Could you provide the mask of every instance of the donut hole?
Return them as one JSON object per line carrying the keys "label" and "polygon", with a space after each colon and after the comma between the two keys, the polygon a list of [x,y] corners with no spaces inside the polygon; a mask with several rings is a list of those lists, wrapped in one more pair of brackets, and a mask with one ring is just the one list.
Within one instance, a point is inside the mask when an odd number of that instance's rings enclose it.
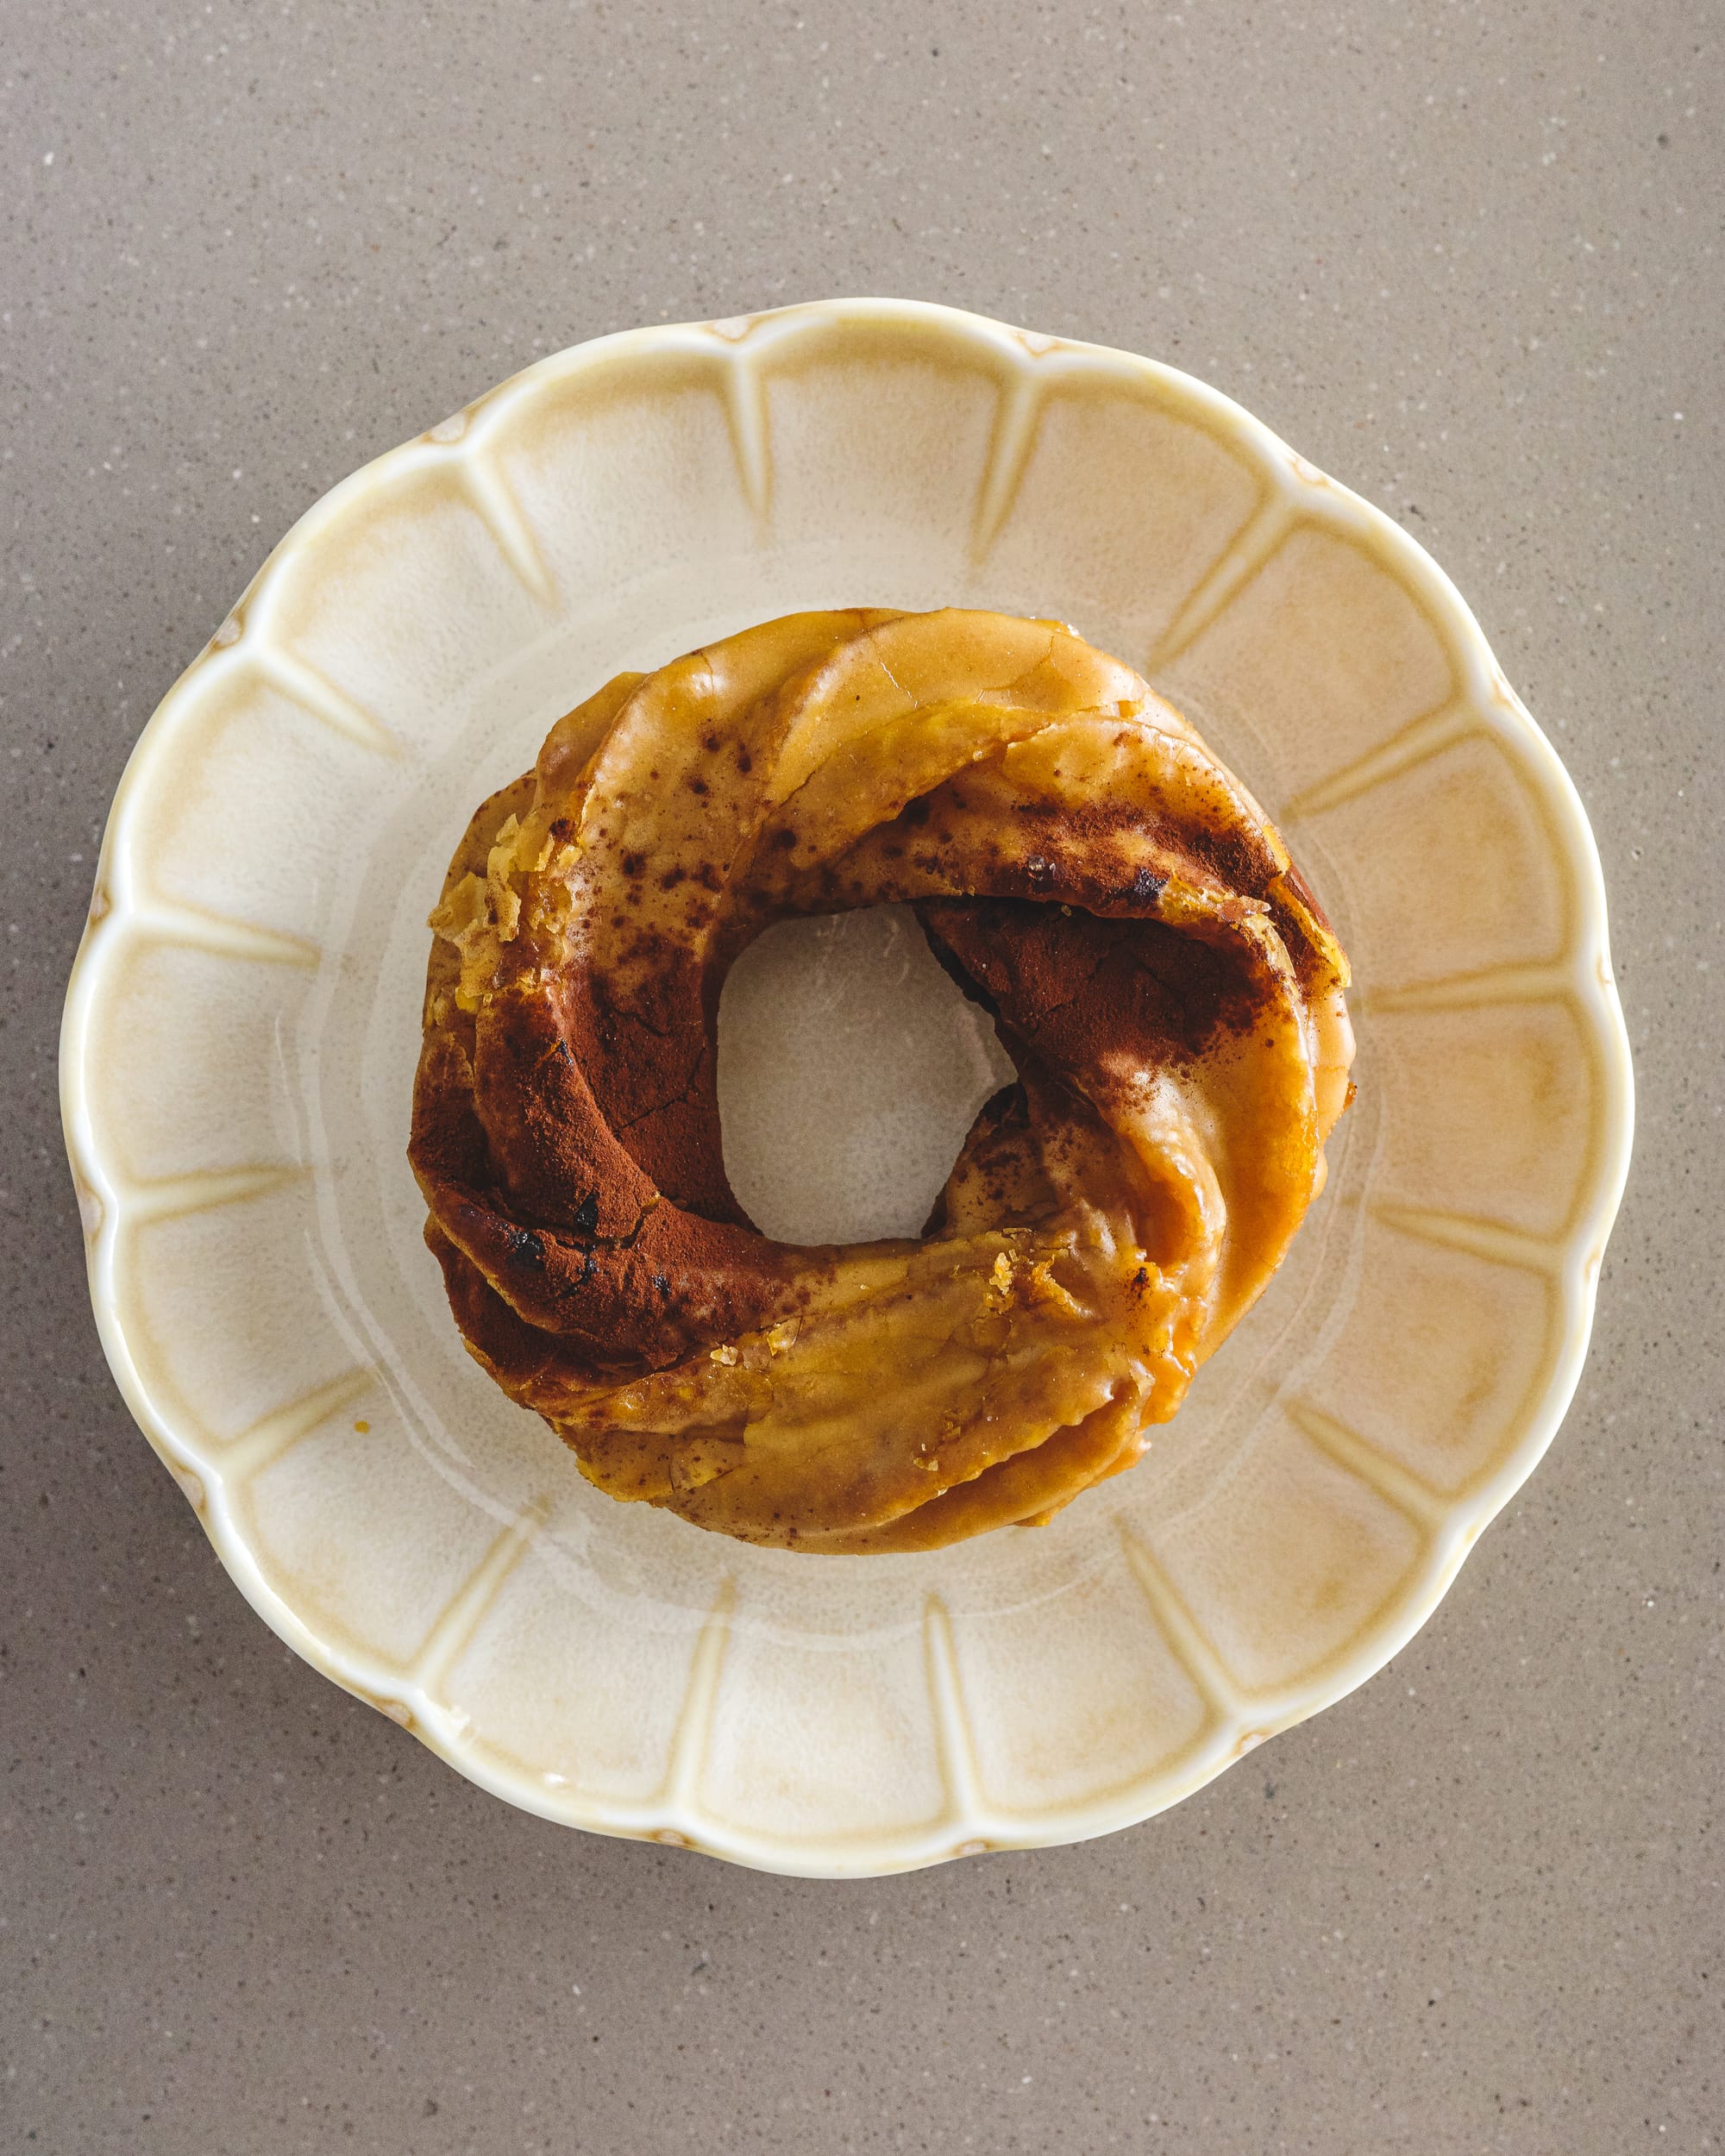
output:
{"label": "donut hole", "polygon": [[725,1169],[738,1200],[764,1235],[785,1242],[844,1244],[920,1234],[982,1104],[1016,1075],[988,1017],[964,996],[933,956],[910,909],[894,906],[777,923],[740,954],[724,983],[718,1015],[717,1085]]}

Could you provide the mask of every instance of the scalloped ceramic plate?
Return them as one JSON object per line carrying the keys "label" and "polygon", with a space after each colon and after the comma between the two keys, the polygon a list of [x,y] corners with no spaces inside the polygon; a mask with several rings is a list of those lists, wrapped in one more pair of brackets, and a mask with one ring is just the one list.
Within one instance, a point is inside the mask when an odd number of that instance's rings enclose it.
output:
{"label": "scalloped ceramic plate", "polygon": [[[127,1399],[246,1595],[293,1648],[487,1788],[549,1818],[808,1875],[880,1873],[982,1848],[1064,1842],[1139,1820],[1198,1788],[1260,1739],[1330,1704],[1381,1666],[1431,1614],[1475,1537],[1538,1461],[1574,1389],[1630,1140],[1631,1087],[1594,844],[1575,793],[1457,593],[1417,544],[1215,392],[1157,364],[925,305],[871,300],[616,335],[545,360],[350,479],[306,514],[148,724],[118,790],[64,1022],[63,1105],[104,1344]],[[1146,672],[1264,800],[1334,915],[1356,967],[1359,1097],[1293,1257],[1137,1470],[1088,1495],[1044,1531],[1009,1531],[933,1556],[814,1560],[737,1545],[593,1492],[544,1426],[505,1402],[462,1352],[446,1311],[404,1152],[430,903],[470,806],[528,763],[549,720],[609,676],[786,610],[858,602],[1055,614]]]}

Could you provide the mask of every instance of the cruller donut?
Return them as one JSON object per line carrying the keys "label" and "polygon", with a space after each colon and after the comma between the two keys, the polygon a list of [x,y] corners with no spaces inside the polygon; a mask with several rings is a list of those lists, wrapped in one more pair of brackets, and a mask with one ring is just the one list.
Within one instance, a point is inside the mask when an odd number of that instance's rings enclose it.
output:
{"label": "cruller donut", "polygon": [[[455,855],[436,913],[410,1150],[455,1319],[470,1351],[510,1396],[545,1417],[599,1489],[750,1541],[824,1553],[909,1551],[1050,1516],[1088,1486],[1131,1464],[1276,1268],[1324,1176],[1323,1144],[1351,1094],[1346,962],[1319,906],[1258,804],[1144,680],[1059,624],[976,611],[852,610],[787,616],[606,686],[553,726],[533,769],[481,805]],[[726,1181],[715,1087],[718,993],[736,954],[776,918],[909,901],[942,964],[992,1016],[1019,1077],[978,1115],[923,1238],[840,1247],[779,1244],[755,1230]]]}

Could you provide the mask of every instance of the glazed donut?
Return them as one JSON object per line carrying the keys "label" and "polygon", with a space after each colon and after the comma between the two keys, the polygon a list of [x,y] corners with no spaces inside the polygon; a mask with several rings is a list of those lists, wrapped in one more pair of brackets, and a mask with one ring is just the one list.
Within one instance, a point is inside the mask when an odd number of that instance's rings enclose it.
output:
{"label": "glazed donut", "polygon": [[[1088,1486],[1131,1464],[1276,1268],[1324,1177],[1324,1143],[1351,1094],[1346,960],[1315,900],[1257,802],[1141,678],[1059,624],[975,611],[849,611],[787,616],[606,686],[552,727],[534,769],[482,805],[455,855],[436,913],[410,1150],[455,1320],[470,1351],[511,1397],[545,1417],[599,1489],[749,1541],[823,1553],[913,1551],[1050,1516]],[[763,1238],[739,1207],[724,1173],[715,1078],[717,998],[737,953],[774,920],[906,901],[951,977],[991,1015],[1019,1077],[977,1116],[923,1238],[844,1246],[792,1246]]]}

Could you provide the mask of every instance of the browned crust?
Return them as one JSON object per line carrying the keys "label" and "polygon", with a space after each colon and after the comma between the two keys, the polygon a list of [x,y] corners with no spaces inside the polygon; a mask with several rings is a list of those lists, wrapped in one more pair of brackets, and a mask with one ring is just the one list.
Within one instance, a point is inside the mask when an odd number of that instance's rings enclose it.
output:
{"label": "browned crust", "polygon": [[[1320,909],[1276,834],[1179,721],[1145,731],[1134,677],[1056,627],[979,616],[852,614],[789,618],[648,677],[622,676],[554,729],[536,768],[483,803],[452,857],[430,963],[410,1150],[455,1320],[474,1356],[511,1395],[546,1415],[603,1485],[751,1539],[836,1552],[919,1549],[1051,1513],[1132,1459],[1238,1309],[1214,1315],[1214,1265],[1190,1291],[1211,1303],[1169,1332],[1160,1375],[1119,1377],[1026,1449],[997,1432],[908,1492],[901,1467],[859,1485],[854,1517],[832,1494],[749,1504],[744,1376],[758,1363],[757,1407],[781,1369],[761,1340],[843,1305],[854,1277],[917,1245],[806,1248],[774,1244],[750,1223],[724,1177],[715,1081],[714,1015],[725,969],[750,937],[785,914],[910,900],[940,962],[993,1016],[1022,1081],[979,1114],[921,1247],[1054,1232],[1082,1188],[1126,1208],[1143,1263],[1104,1294],[1126,1296],[1192,1261],[1203,1204],[1123,1139],[1157,1074],[1182,1080],[1230,1058],[1292,1056],[1300,1001],[1346,982],[1346,964]],[[984,745],[853,832],[842,790],[819,824],[802,787],[775,799],[762,776],[770,755],[792,758],[823,693],[842,728],[847,666],[865,688],[873,638],[939,659],[923,624],[949,619],[962,671],[994,647],[1053,654],[975,705]],[[1258,1234],[1271,1270],[1310,1194],[1320,1137],[1307,1112],[1230,1188],[1242,1233]],[[656,1429],[637,1388],[660,1373],[722,1391],[735,1364],[730,1406]],[[1019,1299],[1021,1313],[978,1320],[1002,1357],[1059,1326]],[[901,745],[870,754],[862,735],[857,781],[888,787]],[[1163,765],[1178,776],[1180,814],[1149,809]],[[1046,1309],[1072,1302],[1045,1255],[1036,1275]],[[1060,756],[1116,780],[1075,791]],[[930,704],[930,729],[950,724],[950,704]]]}

